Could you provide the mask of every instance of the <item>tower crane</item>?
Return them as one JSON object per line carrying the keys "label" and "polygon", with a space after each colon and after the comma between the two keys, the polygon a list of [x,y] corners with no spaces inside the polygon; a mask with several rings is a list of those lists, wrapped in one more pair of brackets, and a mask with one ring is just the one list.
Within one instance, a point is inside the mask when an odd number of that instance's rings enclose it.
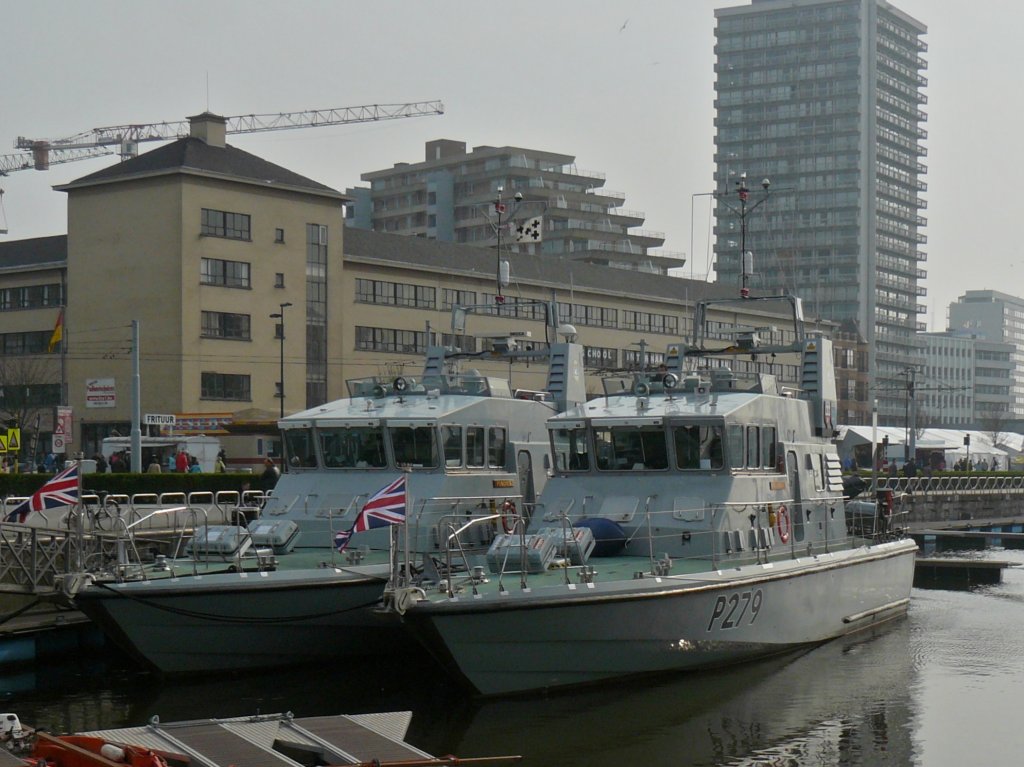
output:
{"label": "tower crane", "polygon": [[[188,120],[113,126],[92,129],[66,138],[52,140],[18,137],[14,145],[20,152],[0,156],[0,177],[14,171],[27,169],[46,170],[52,165],[117,153],[123,161],[137,156],[139,142],[172,140],[190,135]],[[250,133],[299,128],[328,126],[444,114],[444,106],[440,100],[397,104],[379,104],[271,114],[251,114],[225,118],[227,134]]]}

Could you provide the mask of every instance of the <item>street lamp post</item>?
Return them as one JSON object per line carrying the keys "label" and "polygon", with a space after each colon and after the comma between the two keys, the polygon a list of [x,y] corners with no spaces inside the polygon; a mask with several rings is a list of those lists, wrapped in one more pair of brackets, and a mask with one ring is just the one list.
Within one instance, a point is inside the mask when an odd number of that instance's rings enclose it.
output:
{"label": "street lamp post", "polygon": [[270,318],[279,319],[279,338],[280,346],[278,390],[277,395],[280,399],[280,417],[283,418],[285,413],[285,404],[284,400],[285,396],[284,377],[284,344],[285,338],[284,309],[293,305],[289,302],[284,302],[279,304],[280,312],[269,314]]}

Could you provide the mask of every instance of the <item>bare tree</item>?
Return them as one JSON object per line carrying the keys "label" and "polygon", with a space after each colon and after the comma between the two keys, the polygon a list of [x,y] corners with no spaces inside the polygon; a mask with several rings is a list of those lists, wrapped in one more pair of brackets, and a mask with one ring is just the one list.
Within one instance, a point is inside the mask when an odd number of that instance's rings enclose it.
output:
{"label": "bare tree", "polygon": [[1004,436],[1008,430],[1008,426],[1012,419],[1010,414],[1005,411],[994,411],[979,419],[981,431],[985,432],[991,441],[992,445],[998,447],[1003,440]]}
{"label": "bare tree", "polygon": [[55,387],[59,397],[59,371],[49,358],[39,355],[0,356],[0,429],[15,426],[22,428],[22,444],[20,453],[23,459],[32,457],[27,443],[30,432],[33,440],[38,439],[39,424],[45,421],[49,425],[51,412],[55,401],[52,395]]}

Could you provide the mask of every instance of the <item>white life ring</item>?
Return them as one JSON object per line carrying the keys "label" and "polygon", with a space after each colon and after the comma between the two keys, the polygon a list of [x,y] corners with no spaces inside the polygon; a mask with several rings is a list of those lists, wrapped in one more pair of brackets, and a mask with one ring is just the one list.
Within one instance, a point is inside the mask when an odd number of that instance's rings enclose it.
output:
{"label": "white life ring", "polygon": [[780,541],[784,544],[788,542],[791,530],[790,521],[787,509],[785,505],[780,505],[776,514],[776,527],[779,534]]}
{"label": "white life ring", "polygon": [[518,517],[517,512],[517,508],[515,502],[511,500],[507,500],[502,504],[501,511],[501,521],[503,530],[507,533],[512,533],[515,528],[516,521]]}

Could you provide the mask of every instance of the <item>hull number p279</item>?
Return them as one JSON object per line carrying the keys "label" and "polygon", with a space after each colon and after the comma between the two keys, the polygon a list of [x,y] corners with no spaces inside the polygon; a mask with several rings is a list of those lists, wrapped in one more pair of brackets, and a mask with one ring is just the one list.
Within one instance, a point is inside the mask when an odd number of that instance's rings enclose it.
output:
{"label": "hull number p279", "polygon": [[736,592],[729,595],[722,595],[717,598],[707,629],[710,633],[717,625],[720,630],[732,629],[741,625],[745,619],[752,625],[757,618],[762,604],[763,597],[761,588],[750,591]]}

